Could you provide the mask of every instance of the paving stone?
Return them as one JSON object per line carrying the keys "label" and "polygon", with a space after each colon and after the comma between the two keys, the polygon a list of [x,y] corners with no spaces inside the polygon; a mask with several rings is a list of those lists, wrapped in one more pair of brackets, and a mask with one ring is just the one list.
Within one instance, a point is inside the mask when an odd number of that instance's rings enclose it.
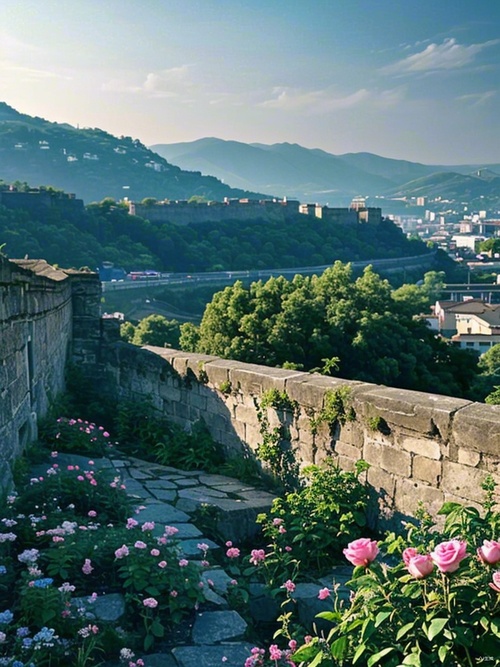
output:
{"label": "paving stone", "polygon": [[299,620],[307,629],[312,630],[313,624],[315,624],[319,631],[331,629],[331,622],[316,618],[317,614],[324,611],[333,611],[333,601],[332,597],[322,600],[318,599],[318,595],[321,585],[310,583],[301,583],[296,586],[295,590],[290,596],[297,601],[297,605]]}
{"label": "paving stone", "polygon": [[177,489],[177,484],[171,480],[159,479],[152,479],[152,480],[145,482],[145,486],[150,490],[157,489]]}
{"label": "paving stone", "polygon": [[202,575],[202,580],[207,583],[210,579],[213,583],[213,589],[218,593],[222,594],[226,594],[231,581],[233,580],[223,569],[219,568],[215,569],[209,569],[204,571]]}
{"label": "paving stone", "polygon": [[206,543],[209,547],[209,553],[220,548],[216,543],[204,537],[200,537],[195,539],[187,539],[179,541],[179,547],[185,557],[196,559],[203,559],[203,552],[199,549],[197,545],[201,543]]}
{"label": "paving stone", "polygon": [[211,588],[207,584],[203,590],[203,591],[206,602],[219,608],[220,609],[227,609],[229,605],[226,599],[218,594]]}
{"label": "paving stone", "polygon": [[319,579],[320,583],[332,590],[337,586],[337,595],[339,599],[346,600],[350,598],[351,591],[344,585],[352,578],[353,568],[350,566],[336,566],[332,571],[330,575],[323,577]]}
{"label": "paving stone", "polygon": [[213,474],[207,475],[200,474],[199,479],[200,483],[205,485],[212,486],[234,483],[242,484],[240,481],[234,478],[226,477],[222,475]]}
{"label": "paving stone", "polygon": [[238,639],[243,636],[247,628],[247,624],[243,618],[234,610],[225,610],[223,611],[205,612],[197,616],[192,631],[192,639],[195,644],[210,644]]}
{"label": "paving stone", "polygon": [[175,504],[176,508],[189,514],[193,514],[200,506],[204,504],[201,500],[195,500],[184,498],[179,498]]}
{"label": "paving stone", "polygon": [[248,605],[250,614],[255,621],[266,623],[270,623],[275,622],[280,612],[280,606],[277,600],[273,597],[265,584],[258,583],[254,583],[249,586],[250,599]]}
{"label": "paving stone", "polygon": [[[176,537],[180,539],[187,538],[197,538],[202,536],[202,532],[192,523],[172,523],[170,525],[178,529],[178,534],[177,532]],[[200,541],[206,541],[205,539]]]}
{"label": "paving stone", "polygon": [[147,472],[139,469],[131,468],[128,470],[130,476],[134,479],[141,480],[152,479],[152,476]]}
{"label": "paving stone", "polygon": [[126,489],[127,495],[134,497],[143,498],[151,498],[151,495],[139,481],[129,478],[124,481]]}
{"label": "paving stone", "polygon": [[158,489],[149,489],[149,491],[153,497],[159,500],[167,502],[172,502],[172,503],[176,500],[178,495],[176,490]]}
{"label": "paving stone", "polygon": [[235,643],[220,644],[216,646],[203,646],[203,650],[198,646],[182,646],[173,649],[172,653],[177,661],[179,667],[220,667],[225,665],[228,667],[241,667],[245,661],[251,654],[252,645],[247,642]]}
{"label": "paving stone", "polygon": [[182,478],[178,478],[180,479],[176,479],[176,484],[180,487],[191,487],[198,486],[199,484],[197,479],[189,478],[188,479]]}
{"label": "paving stone", "polygon": [[147,521],[153,521],[156,523],[165,525],[167,524],[188,522],[190,518],[187,514],[165,503],[152,502],[147,504],[145,508],[139,513],[141,523]]}
{"label": "paving stone", "polygon": [[110,622],[117,621],[125,614],[125,600],[123,595],[119,593],[112,593],[100,596],[93,602],[89,602],[89,596],[76,598],[72,599],[72,605],[77,609],[85,609],[85,616],[90,619],[95,619]]}
{"label": "paving stone", "polygon": [[180,489],[178,493],[180,498],[186,498],[196,500],[200,500],[203,502],[209,502],[215,498],[227,498],[227,495],[225,493],[203,486],[197,486],[190,488],[184,489]]}

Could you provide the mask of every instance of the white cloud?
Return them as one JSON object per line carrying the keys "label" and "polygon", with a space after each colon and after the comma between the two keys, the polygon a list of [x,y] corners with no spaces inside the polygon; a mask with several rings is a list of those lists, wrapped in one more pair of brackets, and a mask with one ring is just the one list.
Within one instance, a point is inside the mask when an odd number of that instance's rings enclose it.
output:
{"label": "white cloud", "polygon": [[457,69],[471,64],[480,52],[489,47],[500,43],[500,40],[491,40],[477,44],[464,45],[457,43],[456,38],[447,38],[440,44],[431,43],[423,50],[388,66],[382,68],[380,71],[387,74],[397,74],[426,72],[440,70],[448,70]]}
{"label": "white cloud", "polygon": [[189,73],[192,66],[188,65],[150,72],[146,74],[141,83],[137,84],[130,83],[122,78],[118,79],[111,79],[102,85],[102,89],[108,92],[114,92],[138,94],[143,94],[149,97],[156,98],[179,98],[187,92],[192,92],[197,86],[190,80]]}
{"label": "white cloud", "polygon": [[469,94],[461,96],[454,98],[458,101],[461,101],[466,103],[473,107],[478,107],[482,106],[499,94],[494,90],[490,90],[483,93]]}
{"label": "white cloud", "polygon": [[313,113],[318,114],[350,108],[365,102],[371,97],[371,93],[367,90],[363,88],[347,95],[340,95],[328,90],[305,91],[297,88],[277,87],[273,89],[273,97],[258,104],[260,107],[290,111],[302,110]]}

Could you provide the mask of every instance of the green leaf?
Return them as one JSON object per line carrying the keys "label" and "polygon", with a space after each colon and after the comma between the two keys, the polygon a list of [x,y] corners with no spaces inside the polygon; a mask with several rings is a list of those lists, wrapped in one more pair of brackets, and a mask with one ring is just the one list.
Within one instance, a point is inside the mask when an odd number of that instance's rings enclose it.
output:
{"label": "green leaf", "polygon": [[388,611],[382,611],[378,613],[375,619],[375,627],[377,628],[392,614],[392,610]]}
{"label": "green leaf", "polygon": [[438,635],[442,632],[449,619],[447,618],[436,618],[431,621],[431,623],[427,626],[426,631],[427,638],[431,641]]}
{"label": "green leaf", "polygon": [[495,636],[500,637],[500,619],[496,618],[492,618],[490,622],[490,628],[492,632]]}
{"label": "green leaf", "polygon": [[393,647],[388,647],[374,654],[368,659],[367,663],[367,667],[371,667],[376,664],[384,657],[395,650],[395,648]]}
{"label": "green leaf", "polygon": [[366,619],[366,620],[363,624],[362,630],[361,633],[361,641],[364,642],[375,632],[376,628],[375,624],[372,619]]}
{"label": "green leaf", "polygon": [[420,653],[412,653],[407,656],[404,659],[402,663],[404,665],[410,665],[414,667],[420,667],[421,665]]}
{"label": "green leaf", "polygon": [[164,636],[164,628],[162,624],[156,619],[155,619],[151,626],[151,631],[154,636],[160,638]]}
{"label": "green leaf", "polygon": [[348,643],[346,636],[340,637],[332,643],[330,650],[332,657],[340,661],[342,660],[346,651]]}
{"label": "green leaf", "polygon": [[315,657],[313,661],[309,664],[309,667],[318,667],[323,661],[323,655],[321,651],[315,656]]}
{"label": "green leaf", "polygon": [[458,509],[462,507],[460,503],[452,502],[445,502],[437,513],[439,515],[447,515],[451,513],[453,511]]}
{"label": "green leaf", "polygon": [[313,658],[317,653],[320,649],[317,644],[317,643],[314,639],[311,643],[303,645],[293,654],[293,658],[294,662],[306,662]]}
{"label": "green leaf", "polygon": [[445,645],[440,646],[438,650],[438,654],[439,660],[443,663],[444,663],[448,654],[450,649],[449,645],[445,644]]}
{"label": "green leaf", "polygon": [[352,661],[353,666],[361,656],[362,656],[366,649],[366,645],[362,642],[358,647],[355,652]]}
{"label": "green leaf", "polygon": [[408,623],[401,627],[397,633],[396,637],[396,641],[398,641],[403,637],[415,626],[416,622],[417,621],[413,621],[413,622]]}

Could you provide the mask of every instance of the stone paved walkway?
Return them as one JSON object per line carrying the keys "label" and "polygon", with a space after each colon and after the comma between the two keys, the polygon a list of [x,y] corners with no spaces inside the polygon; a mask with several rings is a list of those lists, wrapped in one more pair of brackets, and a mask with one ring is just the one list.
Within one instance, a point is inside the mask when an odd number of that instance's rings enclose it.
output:
{"label": "stone paved walkway", "polygon": [[[179,532],[175,535],[185,556],[192,561],[204,557],[197,545],[202,542],[210,546],[209,554],[222,547],[204,536],[192,521],[192,517],[201,506],[210,506],[216,509],[216,529],[225,541],[230,540],[237,544],[256,534],[260,528],[255,522],[257,515],[270,509],[274,496],[232,478],[195,471],[184,471],[124,456],[112,459],[94,459],[93,469],[112,468],[124,480],[128,494],[143,508],[140,512],[141,521],[155,521],[160,535],[165,525],[175,526]],[[247,624],[237,612],[230,609],[225,597],[231,579],[222,568],[215,566],[203,572],[203,579],[213,581],[213,587],[206,586],[206,610],[201,606],[191,630],[189,641],[167,653],[142,656],[146,667],[243,667],[253,645],[244,640]],[[317,600],[318,585],[299,584],[296,591],[300,618],[307,625],[311,625],[316,614],[329,608],[328,603]],[[124,612],[124,601],[120,594],[109,594],[100,600],[100,604],[91,608],[94,615],[101,620],[117,621]],[[260,617],[267,610],[271,615],[275,611],[263,595],[263,590],[256,590],[248,611],[258,620],[272,620]],[[84,469],[88,465],[89,457],[59,453],[58,462],[60,466],[77,465]],[[350,579],[350,568],[339,568],[336,575],[340,584]],[[34,475],[43,472],[41,467],[33,470]]]}

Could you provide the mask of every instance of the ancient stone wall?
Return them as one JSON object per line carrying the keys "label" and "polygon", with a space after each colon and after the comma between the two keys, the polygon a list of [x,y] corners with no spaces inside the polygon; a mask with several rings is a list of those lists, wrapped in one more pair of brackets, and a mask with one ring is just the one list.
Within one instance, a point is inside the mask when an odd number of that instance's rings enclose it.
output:
{"label": "ancient stone wall", "polygon": [[64,388],[65,363],[71,358],[75,344],[75,360],[80,364],[95,363],[99,334],[99,306],[100,284],[97,275],[55,269],[42,260],[8,260],[0,256],[0,487],[4,489],[9,487],[10,464],[21,452],[27,443],[37,437],[37,419],[46,413],[50,403]]}
{"label": "ancient stone wall", "polygon": [[[263,441],[257,408],[270,389],[285,392],[290,402],[289,410],[267,409],[270,427],[283,426],[287,442],[302,464],[317,463],[332,455],[343,469],[352,469],[357,460],[363,459],[370,464],[367,476],[375,501],[371,524],[397,527],[401,520],[414,514],[421,500],[433,514],[447,500],[476,503],[483,498],[481,483],[489,472],[500,483],[500,406],[490,406],[450,397],[397,389],[288,370],[271,368],[167,349],[149,347],[138,349],[123,342],[110,347],[107,367],[115,387],[123,397],[149,400],[167,417],[187,427],[202,418],[214,437],[229,453],[255,449]],[[321,418],[329,398],[344,396],[348,397],[343,403],[348,420],[330,424]]]}

